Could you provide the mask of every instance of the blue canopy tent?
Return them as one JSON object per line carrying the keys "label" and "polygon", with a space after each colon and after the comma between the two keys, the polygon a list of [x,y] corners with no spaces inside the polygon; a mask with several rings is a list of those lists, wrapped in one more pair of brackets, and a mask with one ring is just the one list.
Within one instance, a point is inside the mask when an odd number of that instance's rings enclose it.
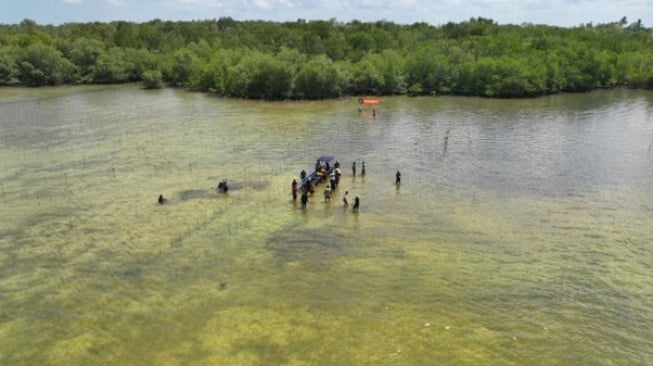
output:
{"label": "blue canopy tent", "polygon": [[302,181],[302,186],[306,185],[310,182],[317,183],[327,178],[333,172],[334,166],[333,162],[335,157],[328,155],[322,155],[317,158],[315,167],[314,171],[306,176]]}
{"label": "blue canopy tent", "polygon": [[333,157],[333,156],[324,155],[319,157],[318,156],[317,161],[324,163],[328,163],[327,162],[331,165],[334,165],[330,163],[332,163],[334,158]]}

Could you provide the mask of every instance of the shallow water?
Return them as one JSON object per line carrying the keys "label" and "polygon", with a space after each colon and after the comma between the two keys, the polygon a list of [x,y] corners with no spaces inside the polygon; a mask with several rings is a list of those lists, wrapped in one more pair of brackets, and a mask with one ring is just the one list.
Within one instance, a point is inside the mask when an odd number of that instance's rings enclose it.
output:
{"label": "shallow water", "polygon": [[[226,365],[522,365],[645,365],[653,359],[653,288],[650,269],[653,238],[653,92],[616,91],[512,101],[465,98],[384,98],[375,118],[367,108],[358,114],[355,98],[333,101],[271,103],[222,99],[176,90],[144,91],[135,86],[0,90],[0,365],[85,365],[89,364]],[[344,177],[331,203],[324,203],[319,190],[303,211],[290,197],[290,182],[321,154],[332,154],[343,163]],[[345,190],[362,198],[360,214],[344,208],[339,199]],[[227,195],[215,192],[217,182],[227,178],[231,187]],[[402,170],[402,186],[394,186],[394,171]],[[169,199],[165,206],[155,203],[160,193]],[[350,167],[357,160],[359,175],[353,178]],[[360,162],[366,161],[367,175],[360,177]]]}

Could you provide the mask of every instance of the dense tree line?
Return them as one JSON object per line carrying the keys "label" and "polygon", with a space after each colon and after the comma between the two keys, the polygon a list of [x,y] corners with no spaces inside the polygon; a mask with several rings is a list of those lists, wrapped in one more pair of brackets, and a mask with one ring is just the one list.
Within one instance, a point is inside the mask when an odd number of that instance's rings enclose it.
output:
{"label": "dense tree line", "polygon": [[142,82],[149,88],[158,88],[164,85],[183,87],[230,97],[266,99],[317,99],[338,97],[344,95],[390,95],[395,94],[428,95],[449,94],[494,97],[526,97],[562,92],[579,92],[620,86],[653,89],[653,32],[639,21],[629,24],[624,17],[618,22],[597,25],[587,24],[569,28],[530,24],[500,25],[489,19],[473,18],[468,21],[434,26],[423,23],[401,25],[385,21],[340,23],[335,20],[306,21],[300,19],[295,22],[235,21],[229,17],[204,21],[178,22],[155,20],[145,23],[118,22],[104,23],[69,23],[57,26],[41,25],[27,19],[17,25],[0,25],[0,85],[42,86],[46,85]]}

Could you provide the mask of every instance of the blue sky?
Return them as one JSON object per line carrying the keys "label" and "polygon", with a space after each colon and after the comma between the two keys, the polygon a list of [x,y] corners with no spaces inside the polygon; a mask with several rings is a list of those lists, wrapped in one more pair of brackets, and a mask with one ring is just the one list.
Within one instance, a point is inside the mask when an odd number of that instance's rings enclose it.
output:
{"label": "blue sky", "polygon": [[458,22],[474,17],[490,18],[501,24],[518,24],[527,23],[555,25],[569,27],[591,22],[595,24],[619,21],[624,15],[630,23],[640,19],[645,26],[653,27],[653,0],[348,0],[130,0],[0,0],[0,24],[16,24],[25,19],[31,19],[40,24],[60,24],[68,22],[107,22],[117,20],[143,22],[158,18],[164,20],[202,20],[229,16],[236,20],[294,21],[300,18],[308,20],[335,18],[339,21],[348,22],[355,19],[366,22],[385,20],[401,24],[420,22],[438,25],[451,21]]}

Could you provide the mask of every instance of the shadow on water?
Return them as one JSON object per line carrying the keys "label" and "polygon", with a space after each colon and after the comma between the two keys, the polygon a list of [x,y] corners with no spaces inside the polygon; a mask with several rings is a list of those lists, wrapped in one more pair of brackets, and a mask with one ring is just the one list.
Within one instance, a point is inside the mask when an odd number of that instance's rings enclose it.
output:
{"label": "shadow on water", "polygon": [[330,266],[334,262],[354,254],[352,249],[350,240],[345,237],[339,235],[331,228],[307,228],[298,230],[288,227],[271,235],[268,240],[266,246],[273,251],[278,265],[282,266],[291,263],[299,263],[317,269],[324,269]]}
{"label": "shadow on water", "polygon": [[265,364],[273,364],[277,365],[288,364],[290,363],[290,359],[286,352],[284,352],[283,347],[275,342],[270,335],[262,337],[262,340],[252,341],[244,341],[236,342],[231,346],[233,355],[244,354],[265,354]]}
{"label": "shadow on water", "polygon": [[[180,200],[183,201],[206,198],[216,198],[217,188],[217,183],[214,190],[198,189],[192,189],[184,190],[177,192],[177,194]],[[247,188],[253,189],[257,191],[261,191],[266,189],[270,186],[270,182],[266,181],[257,181],[235,182],[228,181],[229,192],[231,192]]]}
{"label": "shadow on water", "polygon": [[185,190],[178,192],[178,195],[181,201],[186,201],[194,199],[207,198],[211,198],[216,197],[214,193],[208,190],[198,189],[192,189],[190,190]]}
{"label": "shadow on water", "polygon": [[136,282],[141,282],[143,279],[143,275],[142,266],[137,263],[130,263],[126,264],[115,273],[120,278],[124,280]]}

